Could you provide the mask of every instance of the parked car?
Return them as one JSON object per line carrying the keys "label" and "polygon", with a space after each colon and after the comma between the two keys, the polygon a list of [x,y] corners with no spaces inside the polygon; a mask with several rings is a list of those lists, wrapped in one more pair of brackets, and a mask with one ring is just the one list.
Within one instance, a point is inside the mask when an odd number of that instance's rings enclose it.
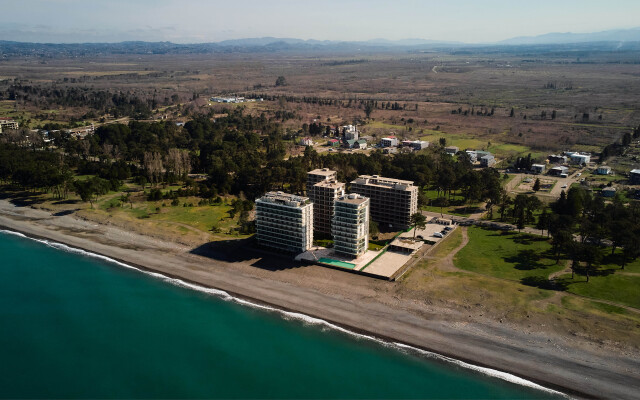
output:
{"label": "parked car", "polygon": [[449,226],[448,226],[444,228],[445,231],[449,231],[454,229],[453,227]]}
{"label": "parked car", "polygon": [[433,233],[433,237],[442,238],[443,238],[443,237],[442,233],[438,232],[434,232],[436,233]]}
{"label": "parked car", "polygon": [[567,188],[567,184],[565,184],[560,187],[562,188]]}

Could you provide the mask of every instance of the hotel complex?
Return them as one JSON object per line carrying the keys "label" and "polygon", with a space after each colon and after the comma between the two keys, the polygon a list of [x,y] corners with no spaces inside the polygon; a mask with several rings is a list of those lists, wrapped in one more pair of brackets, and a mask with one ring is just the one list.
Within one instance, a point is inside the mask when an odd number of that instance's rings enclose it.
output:
{"label": "hotel complex", "polygon": [[351,191],[366,197],[370,198],[370,207],[371,219],[377,222],[404,229],[410,227],[410,219],[411,215],[417,212],[417,206],[418,188],[414,186],[412,181],[407,181],[376,176],[361,175],[351,183]]}
{"label": "hotel complex", "polygon": [[313,238],[313,205],[308,198],[279,192],[269,192],[256,201],[256,238],[261,245],[286,251],[299,253],[307,250],[312,246]]}
{"label": "hotel complex", "polygon": [[333,220],[332,232],[334,244],[334,248],[337,253],[349,256],[356,258],[365,253],[368,249],[369,219],[369,199],[357,194],[350,194],[341,197],[335,201],[335,209]]}
{"label": "hotel complex", "polygon": [[417,196],[418,188],[410,181],[363,175],[351,182],[351,194],[345,195],[345,184],[337,181],[337,172],[324,168],[308,172],[307,183],[308,198],[280,192],[269,192],[256,201],[256,239],[262,245],[294,253],[301,253],[311,249],[315,235],[332,238],[334,252],[347,257],[357,258],[366,253],[368,249],[369,229],[370,219],[402,229],[409,227],[411,215],[417,211]]}

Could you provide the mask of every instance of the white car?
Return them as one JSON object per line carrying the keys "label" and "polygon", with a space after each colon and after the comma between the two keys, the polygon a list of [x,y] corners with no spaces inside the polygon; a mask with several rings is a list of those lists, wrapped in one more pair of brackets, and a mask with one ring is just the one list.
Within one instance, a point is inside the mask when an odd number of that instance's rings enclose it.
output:
{"label": "white car", "polygon": [[567,188],[567,184],[565,184],[560,187],[562,188]]}
{"label": "white car", "polygon": [[434,232],[436,233],[433,233],[433,237],[442,238],[443,238],[443,237],[442,233],[438,232]]}
{"label": "white car", "polygon": [[581,173],[578,173],[577,172],[576,177],[580,177],[581,175]]}

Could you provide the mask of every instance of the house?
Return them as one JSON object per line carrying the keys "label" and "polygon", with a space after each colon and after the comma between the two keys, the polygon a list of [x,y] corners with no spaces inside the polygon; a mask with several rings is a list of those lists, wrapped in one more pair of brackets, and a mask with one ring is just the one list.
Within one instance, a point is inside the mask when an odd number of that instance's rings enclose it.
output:
{"label": "house", "polygon": [[490,167],[494,166],[496,162],[494,156],[489,154],[490,155],[486,155],[480,158],[480,163],[482,167]]}
{"label": "house", "polygon": [[549,155],[548,158],[549,163],[552,164],[566,164],[567,162],[567,157],[563,155]]}
{"label": "house", "polygon": [[359,139],[355,142],[354,147],[357,148],[362,149],[366,149],[367,147],[367,141],[364,139]]}
{"label": "house", "polygon": [[607,166],[600,166],[596,169],[595,173],[598,175],[610,175],[611,173],[611,168]]}
{"label": "house", "polygon": [[492,155],[489,151],[479,150],[475,150],[476,156],[477,159],[481,159],[483,157],[488,155]]}
{"label": "house", "polygon": [[630,184],[640,184],[640,169],[632,169],[629,174],[629,178]]}
{"label": "house", "polygon": [[337,139],[329,139],[327,144],[330,146],[335,147],[341,146],[340,145],[340,141]]}
{"label": "house", "polygon": [[300,145],[305,146],[313,146],[314,142],[313,141],[310,137],[305,137],[300,140]]}
{"label": "house", "polygon": [[408,147],[409,147],[414,150],[418,151],[426,148],[429,147],[429,142],[427,141],[421,141],[417,140],[415,141],[410,141]]}
{"label": "house", "polygon": [[348,139],[350,140],[345,140],[345,147],[351,149],[353,149],[356,145],[356,140],[352,139]]}
{"label": "house", "polygon": [[544,173],[546,166],[542,164],[532,164],[531,171],[534,174],[540,174]]}
{"label": "house", "polygon": [[381,139],[381,147],[397,147],[398,145],[398,139],[394,136],[390,136]]}
{"label": "house", "polygon": [[567,155],[570,155],[569,156],[571,163],[580,165],[584,165],[589,163],[590,161],[590,156],[591,155],[587,154],[572,152],[568,152]]}
{"label": "house", "polygon": [[386,154],[396,154],[398,150],[398,148],[396,147],[387,147],[383,149],[383,153]]}
{"label": "house", "polygon": [[474,150],[465,150],[466,154],[468,155],[471,162],[474,163],[477,161],[477,152]]}
{"label": "house", "polygon": [[357,126],[353,125],[344,125],[346,126],[342,126],[342,131],[344,135],[344,140],[358,140],[359,136],[359,133],[357,129]]}
{"label": "house", "polygon": [[551,168],[549,172],[549,175],[562,177],[564,174],[565,178],[568,174],[569,168],[565,166],[557,166],[552,168]]}
{"label": "house", "polygon": [[15,130],[19,128],[19,124],[15,120],[8,118],[0,118],[0,133],[2,133],[4,129],[5,130]]}
{"label": "house", "polygon": [[612,187],[606,187],[602,189],[601,193],[603,197],[615,197],[616,192],[616,188]]}
{"label": "house", "polygon": [[445,152],[448,154],[453,156],[454,155],[458,153],[459,149],[458,147],[454,146],[447,146],[449,147],[445,147]]}

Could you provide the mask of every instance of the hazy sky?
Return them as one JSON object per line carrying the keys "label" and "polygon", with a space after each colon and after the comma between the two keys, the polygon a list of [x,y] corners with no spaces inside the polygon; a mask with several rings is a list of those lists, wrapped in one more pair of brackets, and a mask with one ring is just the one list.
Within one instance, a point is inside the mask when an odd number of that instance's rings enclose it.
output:
{"label": "hazy sky", "polygon": [[377,38],[396,39],[415,38],[467,42],[472,43],[496,41],[517,36],[537,35],[552,32],[588,32],[640,26],[640,0],[437,0],[318,0],[314,1],[292,0],[88,0],[1,0],[3,21],[0,25],[0,40],[47,42],[113,42],[129,40],[188,42],[213,42],[229,39],[270,36],[326,40],[365,40]]}

